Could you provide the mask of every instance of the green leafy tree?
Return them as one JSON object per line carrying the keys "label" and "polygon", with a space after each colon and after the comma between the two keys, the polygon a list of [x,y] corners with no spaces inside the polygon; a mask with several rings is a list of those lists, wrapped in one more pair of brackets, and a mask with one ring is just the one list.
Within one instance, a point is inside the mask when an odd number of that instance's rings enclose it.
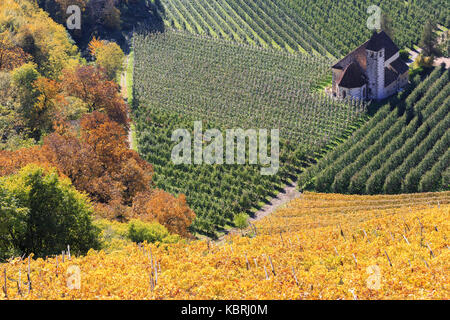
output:
{"label": "green leafy tree", "polygon": [[116,43],[112,42],[107,42],[107,43],[99,47],[95,52],[96,63],[105,70],[106,75],[107,75],[109,80],[113,80],[117,79],[118,75],[124,70],[124,61],[125,55],[121,49]]}
{"label": "green leafy tree", "polygon": [[423,50],[423,54],[426,56],[430,56],[434,54],[435,52],[435,47],[437,43],[436,37],[434,33],[435,27],[435,25],[430,21],[428,21],[425,25],[422,34],[420,42],[420,46],[421,46]]}
{"label": "green leafy tree", "polygon": [[248,215],[244,213],[240,213],[236,215],[233,221],[235,226],[240,229],[245,229],[248,225]]}
{"label": "green leafy tree", "polygon": [[20,170],[17,174],[0,179],[0,255],[2,259],[11,254],[33,254],[39,257],[43,257],[60,252],[70,245],[72,252],[76,254],[85,254],[90,248],[98,249],[100,244],[98,239],[99,231],[92,223],[93,210],[87,197],[79,192],[73,187],[68,179],[60,179],[55,172],[49,172],[35,165],[31,164]]}

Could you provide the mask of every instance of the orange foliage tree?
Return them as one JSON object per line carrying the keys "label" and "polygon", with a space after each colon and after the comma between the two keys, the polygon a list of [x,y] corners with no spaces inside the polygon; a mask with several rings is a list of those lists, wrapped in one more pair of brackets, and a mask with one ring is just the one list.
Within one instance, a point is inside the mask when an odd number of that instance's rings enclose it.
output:
{"label": "orange foliage tree", "polygon": [[167,228],[169,232],[176,233],[185,237],[189,237],[189,232],[188,228],[195,218],[195,214],[187,205],[185,195],[180,195],[176,197],[168,193],[161,190],[152,190],[154,191],[140,193],[134,198],[132,210],[132,216],[145,221],[152,221],[156,220]]}
{"label": "orange foliage tree", "polygon": [[31,61],[32,57],[21,48],[13,45],[6,37],[6,35],[0,33],[0,71],[10,71],[30,61]]}
{"label": "orange foliage tree", "polygon": [[71,96],[77,97],[87,103],[89,112],[96,111],[100,111],[106,113],[110,119],[120,124],[127,130],[129,126],[128,109],[127,105],[121,96],[119,88],[117,84],[108,80],[104,72],[99,68],[91,66],[79,66],[73,69],[67,69],[63,71],[62,85],[66,93]]}
{"label": "orange foliage tree", "polygon": [[34,111],[30,120],[34,129],[35,128],[49,132],[52,128],[53,121],[59,116],[59,108],[64,102],[64,95],[62,94],[60,84],[56,81],[43,77],[39,77],[33,84],[33,88],[38,94],[34,107]]}

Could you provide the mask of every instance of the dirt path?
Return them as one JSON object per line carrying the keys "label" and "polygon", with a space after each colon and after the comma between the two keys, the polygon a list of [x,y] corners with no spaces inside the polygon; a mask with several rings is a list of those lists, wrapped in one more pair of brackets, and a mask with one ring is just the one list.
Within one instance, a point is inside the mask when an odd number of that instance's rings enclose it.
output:
{"label": "dirt path", "polygon": [[[249,222],[253,223],[271,214],[281,207],[288,203],[292,200],[301,196],[301,193],[297,189],[297,182],[287,186],[275,197],[269,203],[265,205],[259,210],[254,214],[254,216],[249,219]],[[227,234],[223,235],[216,240],[217,244],[223,242],[226,236],[229,234],[241,233],[238,229],[231,229]]]}
{"label": "dirt path", "polygon": [[282,192],[281,192],[267,204],[255,213],[254,217],[250,218],[249,221],[253,223],[254,222],[260,220],[268,215],[269,215],[275,211],[280,207],[294,199],[300,196],[301,194],[297,189],[297,183],[293,184],[285,187]]}
{"label": "dirt path", "polygon": [[[442,63],[446,64],[446,68],[450,68],[450,58],[440,57],[438,57],[434,59],[433,66],[438,66]],[[409,65],[413,63],[422,50],[423,49],[418,49],[417,51],[415,50],[410,50],[409,52],[410,56],[410,60],[407,64]]]}
{"label": "dirt path", "polygon": [[[128,57],[127,55],[125,62],[125,69],[121,75],[121,79],[120,83],[121,89],[121,93],[124,99],[128,102],[127,81],[127,73],[128,61]],[[130,149],[133,149],[133,143],[131,125],[130,128],[128,132],[128,138]]]}

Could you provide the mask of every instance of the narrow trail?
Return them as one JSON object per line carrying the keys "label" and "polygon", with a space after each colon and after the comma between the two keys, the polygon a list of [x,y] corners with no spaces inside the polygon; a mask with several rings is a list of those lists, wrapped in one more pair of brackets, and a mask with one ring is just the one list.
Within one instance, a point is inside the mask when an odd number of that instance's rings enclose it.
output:
{"label": "narrow trail", "polygon": [[297,182],[285,187],[280,193],[267,204],[264,206],[254,214],[254,217],[252,217],[248,220],[252,223],[257,221],[269,215],[275,211],[280,207],[294,199],[299,197],[301,194],[297,189]]}
{"label": "narrow trail", "polygon": [[[278,209],[288,203],[292,200],[301,196],[301,192],[297,191],[297,181],[292,184],[287,186],[280,192],[279,192],[277,196],[271,199],[270,203],[265,205],[255,213],[253,217],[249,218],[249,222],[253,223],[260,220],[276,211]],[[220,236],[215,242],[219,243],[223,242],[227,235],[232,234],[241,233],[237,228],[232,229],[224,235]]]}
{"label": "narrow trail", "polygon": [[[124,63],[125,65],[125,70],[122,72],[121,77],[120,83],[121,91],[122,96],[127,103],[128,103],[128,97],[127,78],[127,73],[128,61],[128,57],[127,55]],[[129,145],[130,149],[133,149],[133,145],[132,132],[131,125],[130,128],[128,132],[128,137]]]}

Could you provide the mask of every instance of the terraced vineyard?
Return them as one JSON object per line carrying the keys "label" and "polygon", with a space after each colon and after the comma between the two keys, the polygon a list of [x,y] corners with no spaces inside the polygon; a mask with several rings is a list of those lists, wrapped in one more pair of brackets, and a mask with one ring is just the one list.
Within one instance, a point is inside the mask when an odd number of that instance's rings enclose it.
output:
{"label": "terraced vineyard", "polygon": [[372,13],[367,13],[367,7],[376,4],[392,19],[392,26],[396,36],[395,40],[399,47],[411,47],[419,41],[422,26],[427,19],[436,19],[440,24],[445,24],[450,12],[450,7],[447,2],[440,0],[423,0],[415,1],[393,0],[384,0],[378,3],[368,0],[355,2],[351,0],[338,1],[332,0],[281,0],[276,2],[269,0],[164,0],[166,27],[237,41],[243,43],[285,50],[289,52],[307,52],[307,53],[333,56],[338,58],[350,51],[363,42],[370,36],[370,31],[366,26],[367,20]]}
{"label": "terraced vineyard", "polygon": [[[369,196],[334,194],[321,194],[308,192],[304,192],[302,196],[292,201],[285,207],[280,209],[257,224],[257,233],[262,234],[275,235],[280,233],[289,233],[304,230],[336,226],[340,226],[343,230],[370,220],[393,217],[404,211],[404,208],[425,209],[435,206],[441,207],[450,204],[450,192],[423,193],[392,195],[381,195]],[[250,227],[249,232],[253,232]]]}
{"label": "terraced vineyard", "polygon": [[[17,259],[0,265],[5,277],[8,299],[256,299],[447,299],[449,294],[448,272],[450,227],[449,212],[450,192],[399,196],[351,196],[307,193],[270,217],[255,224],[246,236],[236,235],[226,237],[224,242],[197,241],[170,245],[134,244],[110,253],[90,251],[87,256],[64,259],[61,255],[44,259]],[[67,283],[74,278],[73,266],[78,266],[82,273],[79,290],[71,290]],[[30,281],[31,286],[18,286],[16,281]],[[1,291],[0,299],[5,297]]]}
{"label": "terraced vineyard", "polygon": [[[133,114],[135,120],[140,154],[154,166],[155,174],[153,179],[158,187],[175,194],[184,193],[190,206],[198,214],[192,230],[212,234],[217,226],[223,226],[230,222],[235,214],[257,207],[272,196],[318,153],[327,144],[350,131],[365,114],[365,104],[353,101],[342,102],[318,93],[315,87],[324,78],[329,66],[329,60],[318,56],[292,55],[276,51],[234,44],[230,42],[172,31],[163,34],[145,35],[135,35],[134,101]],[[261,176],[258,165],[174,165],[171,160],[171,151],[176,143],[170,140],[174,130],[182,128],[193,130],[194,121],[202,120],[205,128],[280,129],[281,144],[280,161],[281,166],[276,176]]]}
{"label": "terraced vineyard", "polygon": [[450,71],[439,66],[408,95],[408,91],[404,91],[400,100],[383,106],[371,120],[357,131],[353,136],[330,153],[315,166],[310,168],[301,174],[299,184],[304,187],[323,192],[367,194],[421,192],[448,190],[450,186],[450,81]]}

